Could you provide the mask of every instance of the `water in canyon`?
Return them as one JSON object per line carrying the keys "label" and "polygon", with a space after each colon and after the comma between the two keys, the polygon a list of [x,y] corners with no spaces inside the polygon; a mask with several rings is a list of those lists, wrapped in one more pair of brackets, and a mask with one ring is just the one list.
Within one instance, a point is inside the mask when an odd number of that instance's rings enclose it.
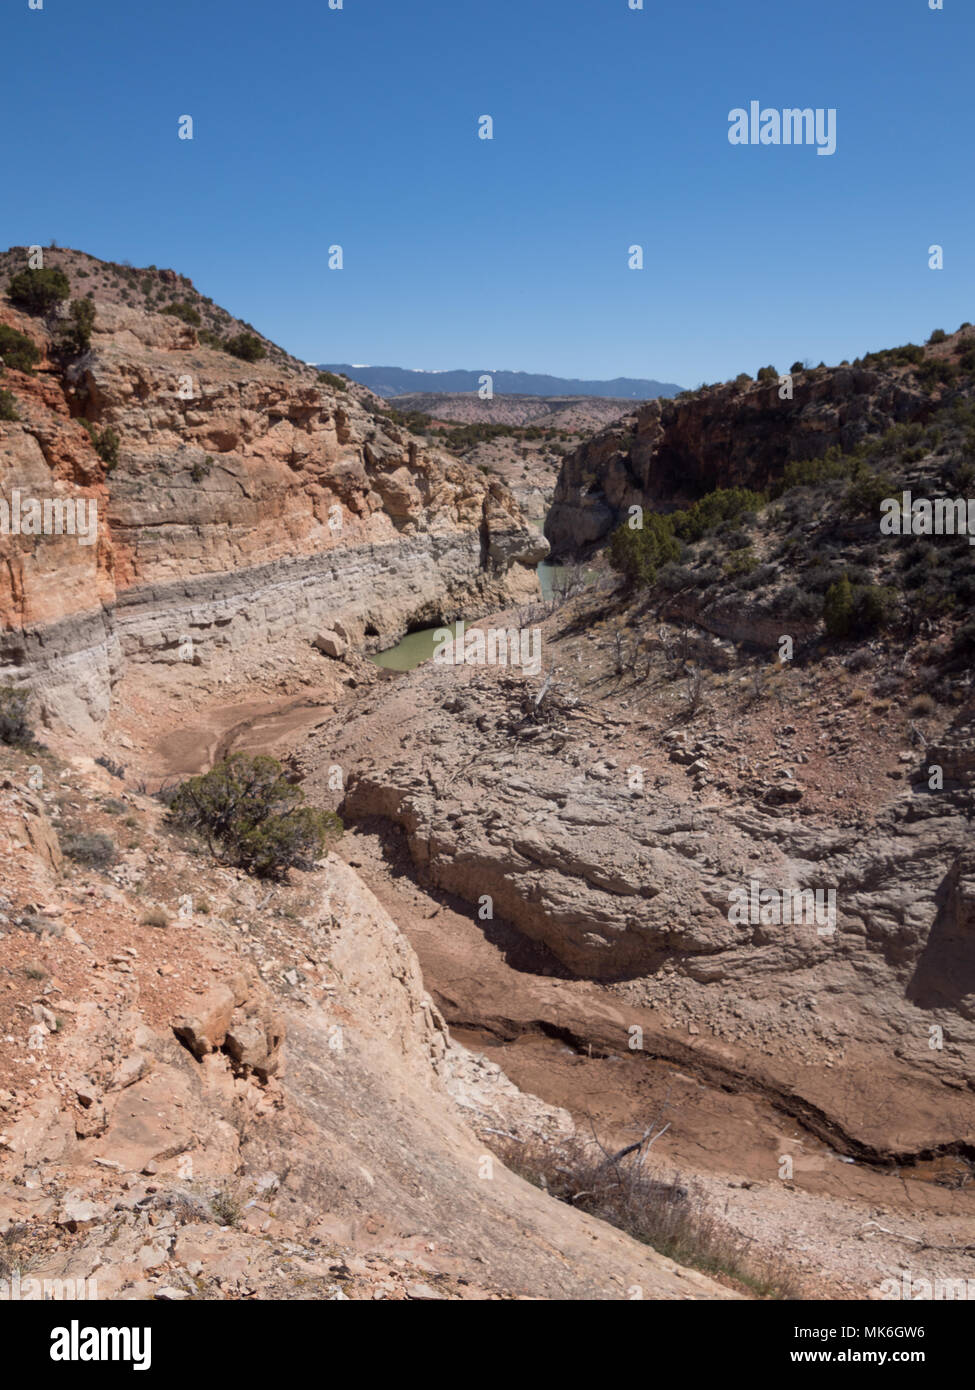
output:
{"label": "water in canyon", "polygon": [[441,632],[448,626],[453,636],[457,634],[458,623],[421,629],[407,634],[401,641],[391,648],[369,657],[374,663],[391,670],[406,671],[413,669],[424,661],[432,657],[437,645],[436,634]]}

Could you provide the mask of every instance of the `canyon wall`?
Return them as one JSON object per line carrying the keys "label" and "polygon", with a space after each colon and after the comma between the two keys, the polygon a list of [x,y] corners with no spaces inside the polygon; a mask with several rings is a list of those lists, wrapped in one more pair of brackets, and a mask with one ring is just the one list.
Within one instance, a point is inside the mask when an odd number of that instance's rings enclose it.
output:
{"label": "canyon wall", "polygon": [[[39,700],[41,721],[81,730],[104,721],[118,676],[135,662],[209,662],[281,640],[307,641],[339,619],[353,642],[376,648],[392,644],[412,627],[491,609],[537,592],[534,566],[547,550],[503,485],[441,453],[419,449],[414,439],[380,414],[369,392],[318,381],[316,371],[276,351],[252,363],[201,342],[196,328],[172,315],[112,301],[103,264],[75,252],[50,252],[76,284],[80,267],[95,281],[96,320],[90,350],[66,367],[57,367],[50,354],[59,324],[24,315],[0,299],[0,321],[29,336],[46,354],[35,374],[5,370],[20,419],[0,423],[0,490],[5,498],[79,500],[98,506],[95,538],[66,534],[2,535],[0,682],[30,685]],[[103,444],[108,429],[116,434],[117,462]]]}
{"label": "canyon wall", "polygon": [[563,462],[545,532],[556,555],[581,551],[602,540],[625,519],[632,504],[664,511],[685,505],[712,489],[742,486],[763,490],[791,461],[821,457],[832,447],[851,449],[867,434],[881,431],[898,422],[919,418],[931,407],[928,398],[893,375],[865,368],[840,367],[799,372],[792,381],[793,399],[780,399],[778,383],[740,387],[732,383],[704,388],[688,400],[650,402],[605,429],[571,453]]}

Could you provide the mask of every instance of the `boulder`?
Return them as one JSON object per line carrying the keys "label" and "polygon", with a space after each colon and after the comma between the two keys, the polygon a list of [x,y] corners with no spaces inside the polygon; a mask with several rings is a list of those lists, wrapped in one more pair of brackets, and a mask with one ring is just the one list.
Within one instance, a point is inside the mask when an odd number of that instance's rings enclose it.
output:
{"label": "boulder", "polygon": [[229,985],[221,984],[211,989],[201,1000],[198,1013],[184,1015],[174,1026],[174,1033],[195,1057],[199,1060],[208,1053],[219,1050],[223,1045],[228,1027],[236,1005],[234,991]]}
{"label": "boulder", "polygon": [[325,630],[314,639],[313,645],[324,654],[335,659],[342,659],[347,649],[347,642],[334,630]]}

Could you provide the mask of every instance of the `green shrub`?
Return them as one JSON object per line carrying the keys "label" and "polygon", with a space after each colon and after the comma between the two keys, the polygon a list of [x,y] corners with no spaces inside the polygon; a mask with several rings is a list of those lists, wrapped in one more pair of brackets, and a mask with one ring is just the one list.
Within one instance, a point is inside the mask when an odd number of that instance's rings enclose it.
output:
{"label": "green shrub", "polygon": [[318,374],[317,380],[318,384],[327,385],[335,389],[343,392],[348,390],[348,382],[344,377],[331,372],[325,371]]}
{"label": "green shrub", "polygon": [[655,584],[660,566],[680,559],[681,547],[674,535],[671,519],[658,513],[647,513],[644,518],[644,527],[632,530],[626,522],[615,530],[610,538],[609,553],[609,564],[615,571],[623,576],[630,586]]}
{"label": "green shrub", "polygon": [[41,356],[39,349],[29,337],[10,327],[0,324],[0,354],[6,366],[30,374]]}
{"label": "green shrub", "polygon": [[90,300],[85,298],[72,301],[70,308],[70,323],[62,330],[57,342],[56,349],[60,356],[72,359],[80,356],[90,348],[91,336],[95,320],[95,304]]}
{"label": "green shrub", "polygon": [[100,430],[92,422],[81,418],[80,422],[89,434],[95,449],[99,456],[106,464],[109,472],[117,466],[119,461],[120,438],[117,432],[110,426]]}
{"label": "green shrub", "polygon": [[194,462],[190,470],[190,475],[193,481],[198,483],[208,476],[211,470],[214,461],[212,456],[207,455],[202,463],[198,460]]}
{"label": "green shrub", "polygon": [[228,339],[222,344],[225,350],[239,359],[249,362],[256,362],[266,357],[266,351],[259,338],[253,334],[244,332]]}
{"label": "green shrub", "polygon": [[852,636],[861,637],[868,636],[884,627],[889,622],[893,591],[871,583],[852,585],[848,575],[830,586],[825,597],[823,615],[827,632],[830,636],[840,639]]}
{"label": "green shrub", "polygon": [[740,578],[748,575],[757,568],[759,561],[750,548],[736,549],[725,563],[723,572],[725,576],[730,579]]}
{"label": "green shrub", "polygon": [[193,326],[199,327],[202,321],[201,316],[197,308],[187,301],[174,301],[163,308],[164,313],[172,315]]}
{"label": "green shrub", "polygon": [[34,745],[34,736],[27,719],[28,692],[15,687],[5,686],[0,688],[0,742],[9,746],[25,748]]}
{"label": "green shrub", "polygon": [[868,636],[886,627],[890,619],[894,591],[886,587],[869,584],[853,586],[853,614],[851,632],[854,636]]}
{"label": "green shrub", "polygon": [[764,494],[747,489],[738,487],[729,489],[718,489],[699,499],[688,509],[673,513],[669,519],[674,533],[683,540],[694,542],[723,523],[735,520],[746,513],[758,510],[767,500]]}
{"label": "green shrub", "polygon": [[15,396],[8,390],[0,387],[0,421],[15,422],[20,419]]}
{"label": "green shrub", "polygon": [[945,359],[930,358],[926,360],[917,367],[916,373],[919,380],[923,385],[929,388],[937,384],[949,384],[956,378],[958,370],[955,364]]}
{"label": "green shrub", "polygon": [[70,283],[65,273],[59,269],[25,269],[12,277],[8,286],[9,297],[19,307],[32,314],[44,314],[70,296]]}
{"label": "green shrub", "polygon": [[772,496],[776,498],[796,487],[816,486],[839,479],[850,478],[858,465],[856,458],[843,454],[836,446],[832,446],[825,456],[819,458],[794,460],[787,464],[780,479],[776,481],[771,490]]}
{"label": "green shrub", "polygon": [[823,616],[827,632],[831,637],[840,638],[848,637],[852,624],[853,602],[853,590],[848,577],[844,575],[841,579],[830,586],[824,599]]}
{"label": "green shrub", "polygon": [[94,326],[96,314],[95,305],[90,299],[83,298],[72,301],[70,307],[71,319],[85,337],[86,345],[89,341]]}
{"label": "green shrub", "polygon": [[938,344],[945,341],[947,336],[946,332],[942,329],[938,328],[932,332],[928,340],[928,345]]}
{"label": "green shrub", "polygon": [[756,380],[762,384],[777,383],[778,379],[778,374],[777,370],[774,366],[771,365],[760,368],[756,375]]}
{"label": "green shrub", "polygon": [[173,823],[203,833],[213,855],[261,877],[282,878],[290,867],[311,868],[323,852],[327,839],[340,835],[343,824],[334,813],[305,806],[303,790],[286,779],[280,763],[270,757],[235,754],[208,773],[185,781],[171,798],[169,814]]}
{"label": "green shrub", "polygon": [[895,484],[889,476],[865,470],[852,481],[844,496],[844,509],[850,517],[871,516],[876,517],[879,523],[881,501],[895,494]]}
{"label": "green shrub", "polygon": [[917,365],[924,360],[925,355],[924,348],[915,344],[907,344],[899,347],[866,354],[862,360],[862,365],[869,367],[888,367],[900,365]]}

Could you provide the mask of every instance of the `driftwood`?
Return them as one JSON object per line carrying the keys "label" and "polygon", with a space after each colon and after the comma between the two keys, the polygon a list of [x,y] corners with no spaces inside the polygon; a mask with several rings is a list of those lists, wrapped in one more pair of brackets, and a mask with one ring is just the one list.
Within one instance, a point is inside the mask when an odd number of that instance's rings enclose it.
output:
{"label": "driftwood", "polygon": [[642,1150],[639,1166],[643,1166],[647,1154],[655,1141],[670,1129],[671,1125],[670,1121],[655,1133],[653,1123],[649,1126],[640,1139],[611,1155],[608,1155],[599,1167],[599,1172],[611,1164],[618,1164],[621,1159],[632,1153]]}

